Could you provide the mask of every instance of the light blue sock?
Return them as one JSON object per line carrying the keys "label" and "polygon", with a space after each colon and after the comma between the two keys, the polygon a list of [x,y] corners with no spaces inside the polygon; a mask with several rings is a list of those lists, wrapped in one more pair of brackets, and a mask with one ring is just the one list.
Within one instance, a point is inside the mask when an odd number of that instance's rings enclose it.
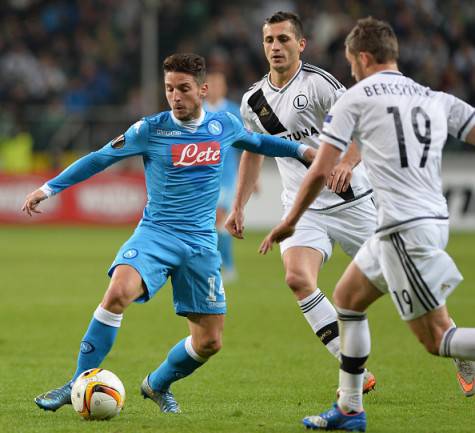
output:
{"label": "light blue sock", "polygon": [[102,362],[112,347],[119,329],[122,318],[122,314],[115,314],[110,312],[99,306],[96,310],[87,330],[81,342],[80,349],[77,361],[77,368],[72,379],[73,381],[83,372],[89,369],[99,367]]}
{"label": "light blue sock", "polygon": [[223,267],[228,270],[234,269],[234,263],[232,247],[232,236],[228,232],[222,231],[218,231],[218,250],[220,251],[222,260]]}
{"label": "light blue sock", "polygon": [[206,359],[199,356],[193,349],[191,345],[191,337],[187,337],[176,344],[170,351],[164,362],[154,371],[150,374],[148,379],[150,387],[156,391],[164,391],[168,389],[172,383],[189,375],[205,363]]}

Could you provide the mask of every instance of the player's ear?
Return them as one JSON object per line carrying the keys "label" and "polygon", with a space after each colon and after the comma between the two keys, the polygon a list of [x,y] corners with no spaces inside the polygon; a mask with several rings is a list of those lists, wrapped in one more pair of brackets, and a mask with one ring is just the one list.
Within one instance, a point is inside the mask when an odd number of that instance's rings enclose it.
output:
{"label": "player's ear", "polygon": [[375,60],[372,54],[368,52],[366,52],[362,51],[364,52],[359,52],[358,54],[360,58],[361,64],[366,68],[370,67],[371,66],[375,63]]}
{"label": "player's ear", "polygon": [[205,98],[207,96],[208,92],[208,83],[206,82],[200,86],[200,96],[201,98]]}
{"label": "player's ear", "polygon": [[298,43],[299,43],[299,51],[301,54],[304,50],[306,46],[307,40],[305,38],[301,38]]}

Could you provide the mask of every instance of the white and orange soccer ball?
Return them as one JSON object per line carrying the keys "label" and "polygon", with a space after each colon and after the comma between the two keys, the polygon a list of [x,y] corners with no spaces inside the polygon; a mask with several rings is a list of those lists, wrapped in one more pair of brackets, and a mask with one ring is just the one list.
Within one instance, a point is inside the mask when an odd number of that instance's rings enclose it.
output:
{"label": "white and orange soccer ball", "polygon": [[71,397],[73,408],[82,418],[90,420],[104,420],[112,418],[119,414],[124,404],[125,398],[125,389],[120,379],[113,373],[107,370],[95,368],[83,372],[76,380],[73,385],[71,392]]}

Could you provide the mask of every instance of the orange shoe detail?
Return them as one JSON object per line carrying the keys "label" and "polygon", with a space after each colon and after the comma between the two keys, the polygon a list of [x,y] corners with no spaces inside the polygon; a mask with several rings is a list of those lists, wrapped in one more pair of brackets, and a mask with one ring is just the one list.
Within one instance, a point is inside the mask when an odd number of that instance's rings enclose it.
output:
{"label": "orange shoe detail", "polygon": [[457,379],[463,391],[466,396],[471,396],[475,394],[474,383],[475,385],[475,379],[470,382],[468,382],[465,380],[460,372],[457,372]]}

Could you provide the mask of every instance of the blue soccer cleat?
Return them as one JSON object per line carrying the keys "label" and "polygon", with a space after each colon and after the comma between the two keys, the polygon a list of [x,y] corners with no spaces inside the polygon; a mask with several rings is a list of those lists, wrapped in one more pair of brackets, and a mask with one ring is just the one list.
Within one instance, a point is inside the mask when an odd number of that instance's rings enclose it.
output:
{"label": "blue soccer cleat", "polygon": [[45,410],[50,411],[55,411],[61,407],[67,404],[71,404],[71,394],[72,380],[63,386],[49,391],[34,398],[34,400],[38,407]]}
{"label": "blue soccer cleat", "polygon": [[155,391],[150,387],[147,376],[142,383],[141,388],[141,393],[145,400],[147,397],[157,403],[163,413],[180,413],[181,410],[173,395],[169,389],[165,391]]}
{"label": "blue soccer cleat", "polygon": [[303,424],[309,429],[318,430],[341,430],[357,432],[366,432],[366,415],[364,411],[355,414],[347,415],[342,412],[335,403],[331,409],[318,415],[306,417],[302,420]]}

